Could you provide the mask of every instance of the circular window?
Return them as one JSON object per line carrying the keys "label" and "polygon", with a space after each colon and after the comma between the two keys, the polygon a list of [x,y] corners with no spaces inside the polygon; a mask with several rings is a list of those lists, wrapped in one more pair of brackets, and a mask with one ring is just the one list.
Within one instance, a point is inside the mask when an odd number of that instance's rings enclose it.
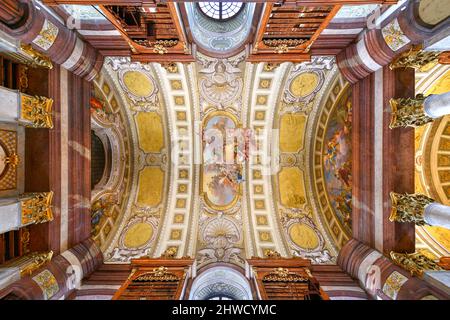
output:
{"label": "circular window", "polygon": [[237,15],[243,7],[243,3],[239,2],[199,2],[198,4],[202,12],[207,16],[213,19],[218,20],[226,20],[231,18]]}

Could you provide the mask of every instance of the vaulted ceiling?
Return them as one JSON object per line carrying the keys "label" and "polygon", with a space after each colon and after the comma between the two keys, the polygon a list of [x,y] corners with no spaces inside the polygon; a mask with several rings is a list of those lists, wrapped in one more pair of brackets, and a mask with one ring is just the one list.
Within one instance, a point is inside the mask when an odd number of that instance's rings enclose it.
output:
{"label": "vaulted ceiling", "polygon": [[[107,56],[102,71],[94,82],[94,96],[105,108],[93,112],[93,127],[99,137],[109,141],[112,155],[110,177],[99,183],[93,193],[94,239],[100,244],[108,263],[127,263],[131,259],[147,255],[157,257],[170,248],[176,248],[178,257],[195,256],[199,268],[215,262],[227,262],[243,267],[247,258],[265,255],[267,250],[277,251],[283,256],[299,256],[311,259],[315,263],[334,263],[340,249],[351,236],[351,137],[352,91],[339,72],[334,58],[330,54],[352,41],[363,27],[360,20],[379,6],[375,5],[356,6],[288,7],[277,5],[247,4],[227,21],[207,20],[196,4],[168,4],[154,7],[124,10],[113,6],[99,6],[96,11],[112,21],[114,29],[105,18],[101,21],[90,6],[85,12],[76,6],[64,6],[65,11],[77,9],[78,15],[85,14],[79,32]],[[218,138],[210,132],[233,133],[233,141],[224,140],[224,157],[232,156],[234,164],[220,163],[213,141]],[[152,19],[177,25],[174,30],[153,28],[146,34],[141,27]],[[161,53],[166,58],[163,63],[150,62]],[[186,14],[184,21],[175,20],[179,10]],[[120,43],[125,42],[114,49],[108,47],[110,42]],[[157,51],[156,44],[166,47],[164,54]],[[103,25],[102,30],[93,31],[93,25]],[[337,42],[336,34],[346,30]],[[225,42],[232,37],[234,46]],[[259,33],[249,32],[256,27]],[[194,45],[181,47],[187,42]]]}
{"label": "vaulted ceiling", "polygon": [[[351,198],[350,175],[335,170],[348,170],[351,157],[348,116],[351,112],[350,93],[332,57],[315,57],[312,62],[300,64],[284,63],[275,69],[264,63],[252,64],[245,61],[243,53],[221,60],[198,53],[196,62],[167,69],[157,63],[143,64],[124,58],[108,58],[100,75],[95,81],[97,99],[117,107],[106,111],[124,129],[119,131],[128,148],[118,149],[124,168],[120,173],[125,181],[119,186],[112,186],[111,191],[122,197],[110,210],[118,210],[117,214],[107,214],[99,223],[94,238],[102,245],[107,262],[120,263],[143,255],[160,256],[167,248],[176,247],[178,256],[196,256],[199,267],[214,262],[228,262],[243,266],[246,258],[263,255],[266,249],[278,251],[284,256],[301,256],[310,258],[317,263],[333,263],[339,249],[350,236],[350,221],[345,208]],[[239,164],[226,167],[208,165],[209,150],[204,130],[221,125],[230,128],[251,128],[255,146],[255,151]],[[103,196],[94,194],[94,202]],[[120,138],[109,140],[114,145]]]}

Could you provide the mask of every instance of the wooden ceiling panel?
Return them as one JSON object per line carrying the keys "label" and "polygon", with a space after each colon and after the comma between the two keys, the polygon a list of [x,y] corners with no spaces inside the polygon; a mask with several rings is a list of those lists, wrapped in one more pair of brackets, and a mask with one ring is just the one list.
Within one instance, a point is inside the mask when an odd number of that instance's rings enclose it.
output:
{"label": "wooden ceiling panel", "polygon": [[180,23],[181,20],[173,3],[159,3],[154,5],[138,6],[101,5],[100,8],[107,18],[116,28],[131,48],[133,60],[149,62],[148,61],[162,62],[166,61],[177,62],[194,60],[188,49],[188,45],[186,41],[182,27]]}
{"label": "wooden ceiling panel", "polygon": [[341,7],[341,5],[327,6],[294,6],[290,3],[277,3],[275,4],[267,3],[263,12],[261,21],[248,61],[259,61],[262,59],[268,59],[267,62],[281,61],[283,57],[293,62],[299,62],[304,61],[305,57],[308,57],[310,49],[314,42]]}

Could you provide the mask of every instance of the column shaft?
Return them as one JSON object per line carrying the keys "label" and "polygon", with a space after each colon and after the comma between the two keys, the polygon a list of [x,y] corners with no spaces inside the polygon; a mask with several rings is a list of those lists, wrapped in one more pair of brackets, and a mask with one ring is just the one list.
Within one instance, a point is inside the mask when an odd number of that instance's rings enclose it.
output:
{"label": "column shaft", "polygon": [[450,91],[443,94],[435,95],[431,95],[426,98],[424,102],[424,111],[426,115],[432,118],[438,118],[450,114]]}
{"label": "column shaft", "polygon": [[375,299],[388,300],[418,300],[428,296],[432,296],[437,299],[448,300],[450,296],[439,288],[421,279],[411,275],[408,271],[394,264],[391,260],[384,256],[379,252],[356,240],[352,239],[344,245],[340,252],[336,263],[348,274],[354,279],[358,279],[361,286],[367,293]]}
{"label": "column shaft", "polygon": [[425,207],[424,215],[424,219],[427,224],[434,226],[444,227],[445,228],[450,229],[450,206],[446,206],[438,203],[432,203]]}
{"label": "column shaft", "polygon": [[446,32],[447,26],[447,21],[443,21],[437,25],[430,28],[424,27],[424,24],[417,15],[420,0],[410,0],[406,4],[402,4],[396,11],[378,25],[371,29],[367,29],[359,41],[345,49],[337,55],[337,61],[340,69],[347,81],[354,83],[363,78],[389,64],[395,57],[417,44],[421,44],[432,37],[438,37]]}
{"label": "column shaft", "polygon": [[[78,36],[75,30],[69,29],[64,22],[62,22],[44,9],[41,4],[31,1],[27,1],[20,4],[26,8],[21,17],[24,21],[19,25],[11,25],[6,23],[0,19],[0,30],[24,44],[31,45],[33,49],[49,58],[54,62],[77,75],[82,77],[89,81],[95,78],[103,63],[103,56],[96,51],[91,45]],[[16,0],[11,1],[16,2]]]}

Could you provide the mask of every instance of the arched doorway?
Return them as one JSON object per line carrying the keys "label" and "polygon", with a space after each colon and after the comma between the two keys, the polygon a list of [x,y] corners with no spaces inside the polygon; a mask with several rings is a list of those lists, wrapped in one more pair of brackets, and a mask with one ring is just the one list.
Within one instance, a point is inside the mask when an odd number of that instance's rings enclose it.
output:
{"label": "arched doorway", "polygon": [[188,300],[249,300],[253,299],[249,282],[241,273],[234,269],[226,266],[217,266],[206,270],[196,277],[192,285]]}

